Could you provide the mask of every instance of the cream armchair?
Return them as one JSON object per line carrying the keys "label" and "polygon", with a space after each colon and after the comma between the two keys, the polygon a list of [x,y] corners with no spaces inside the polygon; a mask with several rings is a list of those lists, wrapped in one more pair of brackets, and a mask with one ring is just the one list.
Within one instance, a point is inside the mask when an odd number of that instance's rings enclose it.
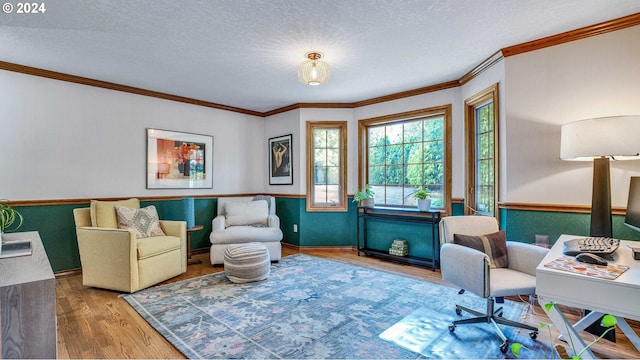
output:
{"label": "cream armchair", "polygon": [[131,293],[158,283],[186,272],[186,223],[182,221],[160,221],[160,226],[166,235],[143,238],[137,238],[133,230],[117,229],[117,220],[114,207],[119,204],[126,207],[139,208],[139,202],[136,198],[121,202],[92,202],[91,208],[78,208],[73,210],[82,270],[83,285]]}
{"label": "cream armchair", "polygon": [[[530,330],[531,338],[536,338],[538,329],[532,326],[503,318],[502,308],[494,309],[495,302],[505,296],[527,295],[531,296],[535,295],[536,280],[536,268],[549,250],[534,245],[511,241],[491,240],[492,237],[500,238],[498,222],[495,218],[486,216],[450,216],[442,218],[440,225],[441,248],[440,257],[442,278],[460,288],[487,299],[486,311],[478,311],[457,304],[454,311],[460,316],[463,311],[476,316],[471,318],[456,320],[449,326],[449,331],[454,332],[457,325],[473,323],[491,323],[503,342],[499,348],[503,353],[507,352],[509,341],[497,324]],[[454,243],[455,234],[468,238],[476,238],[480,247],[484,247],[484,252],[474,248]],[[489,242],[503,243],[499,246],[491,247]],[[506,248],[506,258],[501,252]],[[488,253],[497,259],[493,261]]]}
{"label": "cream armchair", "polygon": [[283,233],[280,228],[280,220],[276,213],[275,197],[270,196],[258,196],[254,197],[222,197],[217,200],[217,214],[212,223],[212,231],[210,235],[211,248],[210,255],[212,265],[219,265],[224,263],[224,256],[227,245],[232,244],[255,242],[259,242],[267,247],[271,261],[278,261],[281,257],[281,241],[283,237]]}

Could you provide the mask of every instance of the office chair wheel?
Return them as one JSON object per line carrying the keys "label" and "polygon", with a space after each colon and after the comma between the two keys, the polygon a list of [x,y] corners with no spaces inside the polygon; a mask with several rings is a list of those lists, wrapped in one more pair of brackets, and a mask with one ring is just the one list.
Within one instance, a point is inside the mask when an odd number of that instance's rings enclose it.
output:
{"label": "office chair wheel", "polygon": [[455,330],[456,326],[453,324],[452,324],[448,326],[449,331],[453,333]]}
{"label": "office chair wheel", "polygon": [[463,315],[462,314],[462,310],[457,306],[456,305],[455,313],[459,316]]}
{"label": "office chair wheel", "polygon": [[530,338],[534,340],[537,338],[538,332],[536,331],[531,331],[529,334]]}
{"label": "office chair wheel", "polygon": [[500,345],[500,350],[503,354],[507,352],[508,348],[508,341],[505,341],[504,343]]}

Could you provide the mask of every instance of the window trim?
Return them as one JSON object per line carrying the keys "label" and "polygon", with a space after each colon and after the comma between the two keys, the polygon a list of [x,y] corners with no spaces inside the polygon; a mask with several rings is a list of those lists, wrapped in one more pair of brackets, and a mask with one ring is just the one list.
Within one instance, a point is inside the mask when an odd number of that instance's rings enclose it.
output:
{"label": "window trim", "polygon": [[[347,121],[307,121],[306,124],[307,178],[306,201],[306,210],[309,212],[344,212],[348,211],[347,194],[346,190],[347,168]],[[340,204],[334,205],[321,204],[313,202],[314,174],[314,143],[313,134],[315,129],[338,129],[340,132],[340,155],[339,194]]]}
{"label": "window trim", "polygon": [[466,164],[465,191],[465,215],[471,215],[475,213],[476,204],[475,203],[476,171],[475,163],[476,157],[475,109],[493,100],[494,128],[494,196],[493,213],[495,218],[499,221],[500,183],[500,161],[499,152],[500,146],[499,139],[500,129],[499,125],[500,121],[499,92],[499,84],[497,83],[465,100],[465,127],[466,139],[465,144],[467,160]]}
{"label": "window trim", "polygon": [[[452,149],[452,135],[451,131],[452,115],[452,104],[445,105],[392,114],[372,118],[362,119],[358,121],[358,188],[362,188],[367,182],[367,178],[368,150],[367,152],[368,143],[367,130],[371,126],[411,120],[415,118],[442,116],[444,117],[444,137],[445,155],[444,164],[445,168],[444,181],[444,198],[443,215],[451,214],[452,200]],[[416,207],[397,207],[400,209],[413,209]]]}

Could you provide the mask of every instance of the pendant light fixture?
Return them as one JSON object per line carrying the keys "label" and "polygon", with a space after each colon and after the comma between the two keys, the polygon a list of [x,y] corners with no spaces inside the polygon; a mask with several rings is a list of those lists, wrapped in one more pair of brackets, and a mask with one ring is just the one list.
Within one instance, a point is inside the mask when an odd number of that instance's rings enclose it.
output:
{"label": "pendant light fixture", "polygon": [[324,61],[320,60],[324,54],[314,51],[308,53],[305,55],[308,59],[300,64],[298,68],[298,78],[301,83],[316,86],[326,82],[330,79],[330,65]]}

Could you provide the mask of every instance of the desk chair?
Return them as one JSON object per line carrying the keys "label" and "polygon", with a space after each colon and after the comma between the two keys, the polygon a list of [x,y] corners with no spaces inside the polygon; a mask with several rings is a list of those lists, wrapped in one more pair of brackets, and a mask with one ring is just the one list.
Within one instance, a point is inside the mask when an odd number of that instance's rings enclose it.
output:
{"label": "desk chair", "polygon": [[456,304],[456,314],[460,316],[464,310],[476,317],[454,321],[449,327],[449,331],[454,332],[457,325],[476,323],[491,323],[503,342],[500,347],[501,352],[506,353],[509,341],[500,328],[498,324],[530,330],[530,336],[535,339],[538,329],[529,325],[502,318],[502,308],[494,309],[496,298],[500,299],[505,296],[525,295],[534,296],[536,282],[535,275],[537,267],[549,250],[533,245],[510,241],[506,241],[506,255],[508,266],[500,268],[492,268],[492,261],[488,255],[483,252],[470,247],[454,243],[454,234],[467,235],[475,237],[499,232],[499,227],[496,219],[492,217],[480,216],[449,216],[442,219],[440,223],[441,251],[440,256],[442,278],[463,289],[460,293],[468,291],[487,299],[486,313],[478,311]]}

